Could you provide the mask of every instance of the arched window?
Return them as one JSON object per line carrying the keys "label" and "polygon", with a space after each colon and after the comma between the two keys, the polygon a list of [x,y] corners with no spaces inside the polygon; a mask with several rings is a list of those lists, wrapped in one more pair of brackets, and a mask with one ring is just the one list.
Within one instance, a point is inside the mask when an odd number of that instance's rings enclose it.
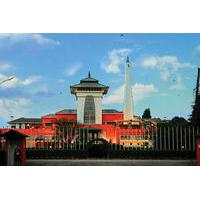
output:
{"label": "arched window", "polygon": [[93,96],[86,96],[85,100],[84,111],[84,123],[87,124],[94,124],[95,122],[95,105]]}

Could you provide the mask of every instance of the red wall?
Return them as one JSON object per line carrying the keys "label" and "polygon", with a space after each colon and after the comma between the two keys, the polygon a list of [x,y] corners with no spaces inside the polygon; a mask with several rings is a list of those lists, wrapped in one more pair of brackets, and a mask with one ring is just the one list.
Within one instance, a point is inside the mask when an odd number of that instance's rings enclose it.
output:
{"label": "red wall", "polygon": [[63,119],[76,121],[77,119],[77,114],[56,114],[56,119],[58,120]]}
{"label": "red wall", "polygon": [[[55,119],[58,120],[63,119],[76,121],[77,119],[77,114],[56,114],[56,118],[48,118],[42,117],[42,121],[43,125],[44,128],[44,124],[47,123],[52,123]],[[102,122],[103,124],[109,122],[114,122],[119,120],[123,120],[123,113],[110,114],[104,113],[106,114],[102,114]]]}
{"label": "red wall", "polygon": [[45,123],[52,123],[57,119],[55,118],[48,118],[42,117],[42,127],[44,128],[45,127]]}
{"label": "red wall", "polygon": [[123,113],[110,114],[104,113],[106,114],[102,114],[102,123],[111,122],[113,122],[119,120],[123,120]]}

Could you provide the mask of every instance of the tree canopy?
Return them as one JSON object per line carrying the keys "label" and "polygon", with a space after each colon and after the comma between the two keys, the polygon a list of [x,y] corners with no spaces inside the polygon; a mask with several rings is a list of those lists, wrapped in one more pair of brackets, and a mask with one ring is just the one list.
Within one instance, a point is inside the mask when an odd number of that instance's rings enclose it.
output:
{"label": "tree canopy", "polygon": [[145,109],[143,115],[142,114],[142,119],[150,119],[151,117],[151,113],[150,108],[146,108],[148,109]]}
{"label": "tree canopy", "polygon": [[187,120],[182,117],[175,116],[173,119],[172,117],[172,119],[169,124],[169,125],[176,126],[183,126],[187,124],[189,122]]}
{"label": "tree canopy", "polygon": [[192,107],[192,113],[190,117],[191,124],[196,126],[200,126],[200,94],[199,89],[200,85],[199,80],[200,82],[200,68],[198,68],[197,83],[196,82],[195,95],[195,101],[193,106]]}

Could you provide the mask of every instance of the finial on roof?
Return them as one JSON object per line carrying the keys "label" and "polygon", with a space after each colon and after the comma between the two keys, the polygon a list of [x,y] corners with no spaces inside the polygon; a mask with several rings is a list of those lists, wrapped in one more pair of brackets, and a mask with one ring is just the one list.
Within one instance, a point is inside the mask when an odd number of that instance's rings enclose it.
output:
{"label": "finial on roof", "polygon": [[91,75],[89,70],[88,74],[88,78],[91,78]]}
{"label": "finial on roof", "polygon": [[129,63],[129,57],[127,56],[126,62]]}

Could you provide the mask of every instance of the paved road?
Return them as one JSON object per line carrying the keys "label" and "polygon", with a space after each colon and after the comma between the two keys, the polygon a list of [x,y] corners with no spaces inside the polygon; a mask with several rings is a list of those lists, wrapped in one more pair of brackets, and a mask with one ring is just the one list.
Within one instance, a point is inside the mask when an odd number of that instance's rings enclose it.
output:
{"label": "paved road", "polygon": [[192,166],[196,165],[195,162],[195,160],[128,160],[112,159],[108,160],[104,159],[81,159],[83,160],[77,159],[72,160],[64,159],[39,159],[35,160],[37,159],[32,160],[30,159],[28,160],[27,161],[27,165],[30,166]]}

